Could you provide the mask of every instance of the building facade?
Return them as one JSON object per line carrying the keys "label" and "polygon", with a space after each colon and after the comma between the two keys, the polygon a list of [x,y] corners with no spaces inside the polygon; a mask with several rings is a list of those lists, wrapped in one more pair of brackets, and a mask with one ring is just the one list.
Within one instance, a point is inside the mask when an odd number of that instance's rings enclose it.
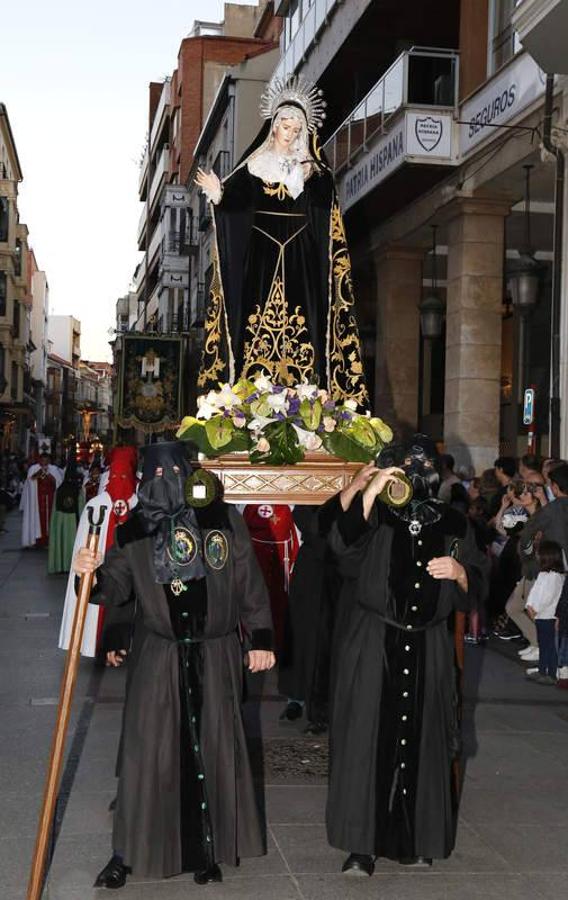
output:
{"label": "building facade", "polygon": [[163,83],[150,83],[148,139],[140,170],[139,197],[143,204],[138,229],[138,247],[143,256],[134,276],[134,289],[138,299],[138,316],[135,328],[140,331],[188,332],[196,315],[189,302],[189,286],[193,276],[198,243],[197,220],[193,217],[188,196],[188,176],[193,165],[195,148],[202,126],[226,69],[267,46],[267,40],[252,36],[262,7],[225,3],[223,23],[195,22],[190,35],[181,42],[176,69]]}
{"label": "building facade", "polygon": [[31,340],[31,316],[32,300],[29,275],[28,228],[19,221],[18,202],[18,186],[23,176],[6,107],[0,103],[0,441],[4,449],[27,449],[34,418],[34,405],[30,371],[30,357],[33,347]]}
{"label": "building facade", "polygon": [[45,422],[45,394],[47,383],[47,360],[49,348],[48,331],[49,301],[49,288],[46,273],[39,268],[34,252],[30,247],[29,256],[29,270],[30,288],[32,300],[31,317],[31,334],[33,346],[30,359],[30,371],[34,403],[35,425],[36,435],[42,435]]}
{"label": "building facade", "polygon": [[[560,399],[568,390],[558,390],[556,370],[566,373],[565,340],[554,370],[554,348],[567,328],[554,325],[566,317],[566,266],[556,311],[553,287],[560,249],[554,246],[555,222],[556,145],[565,133],[568,89],[562,74],[547,84],[546,72],[524,48],[514,26],[515,0],[419,0],[397,5],[390,0],[285,0],[274,7],[284,21],[277,75],[301,73],[321,84],[329,106],[324,150],[334,168],[351,248],[367,370],[374,392],[374,407],[401,431],[419,428],[429,431],[463,464],[479,471],[491,465],[499,452],[524,453],[531,433],[536,451],[568,454],[567,418]],[[534,422],[523,424],[525,390],[535,390]],[[547,108],[552,122],[551,150],[544,145]]]}

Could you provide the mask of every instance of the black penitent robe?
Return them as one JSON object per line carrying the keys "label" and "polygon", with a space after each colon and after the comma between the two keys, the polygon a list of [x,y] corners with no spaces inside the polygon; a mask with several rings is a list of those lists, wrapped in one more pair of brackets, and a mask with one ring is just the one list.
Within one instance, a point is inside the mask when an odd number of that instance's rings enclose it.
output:
{"label": "black penitent robe", "polygon": [[[215,862],[237,863],[238,858],[260,856],[266,848],[256,803],[241,714],[243,652],[238,627],[244,628],[253,649],[272,649],[272,627],[269,601],[244,522],[236,511],[219,503],[225,512],[219,522],[201,528],[205,546],[210,532],[221,532],[227,541],[228,559],[218,570],[207,566],[207,577],[188,583],[188,590],[175,598],[168,585],[155,583],[152,542],[136,525],[136,515],[117,531],[116,540],[102,565],[98,601],[108,606],[106,650],[123,648],[124,605],[134,612],[133,594],[138,605],[136,665],[130,674],[124,716],[118,793],[113,832],[113,848],[136,875],[164,877],[205,868]],[[115,610],[122,624],[118,628],[112,623]]]}
{"label": "black penitent robe", "polygon": [[350,259],[332,175],[323,162],[306,181],[302,193],[294,200],[284,184],[271,184],[250,173],[245,163],[237,168],[224,182],[222,199],[214,208],[216,255],[205,328],[205,340],[198,386],[203,389],[217,389],[219,382],[236,382],[239,378],[265,375],[275,383],[292,386],[300,382],[317,383],[339,401],[350,397],[363,407],[368,405],[354,305]]}
{"label": "black penitent robe", "polygon": [[301,533],[302,543],[295,562],[290,584],[287,631],[284,655],[279,660],[279,691],[287,697],[306,701],[307,718],[311,721],[326,722],[328,717],[331,644],[341,581],[327,538],[334,521],[342,512],[338,494],[319,507],[296,506],[293,512],[294,521]]}
{"label": "black penitent robe", "polygon": [[[334,527],[331,537],[332,549],[347,562],[359,566],[358,581],[348,583],[356,598],[347,598],[344,628],[337,650],[331,729],[331,763],[327,818],[328,839],[332,845],[346,851],[397,859],[414,857],[445,858],[452,852],[455,838],[456,804],[452,764],[460,753],[458,679],[451,626],[454,611],[474,608],[483,588],[482,561],[469,526],[463,516],[445,505],[440,522],[424,526],[419,536],[411,537],[407,524],[396,518],[384,504],[376,503],[368,523],[364,520],[360,496]],[[429,559],[456,553],[467,571],[469,588],[466,595],[452,581],[437,581],[425,572]]]}

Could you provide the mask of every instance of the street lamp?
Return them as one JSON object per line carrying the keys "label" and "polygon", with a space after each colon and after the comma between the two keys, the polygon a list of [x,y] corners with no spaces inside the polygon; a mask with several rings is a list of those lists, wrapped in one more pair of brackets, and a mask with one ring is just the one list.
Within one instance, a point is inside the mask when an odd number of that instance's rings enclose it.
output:
{"label": "street lamp", "polygon": [[437,259],[436,234],[437,225],[432,225],[432,290],[422,300],[419,307],[421,331],[424,339],[432,340],[440,337],[442,333],[445,310],[445,306],[440,297],[437,288],[437,271],[436,267]]}
{"label": "street lamp", "polygon": [[525,171],[525,238],[524,245],[520,252],[520,260],[510,275],[509,284],[513,305],[523,317],[532,311],[538,303],[539,295],[541,265],[535,260],[531,238],[530,197],[530,171],[533,167],[530,163],[523,167]]}

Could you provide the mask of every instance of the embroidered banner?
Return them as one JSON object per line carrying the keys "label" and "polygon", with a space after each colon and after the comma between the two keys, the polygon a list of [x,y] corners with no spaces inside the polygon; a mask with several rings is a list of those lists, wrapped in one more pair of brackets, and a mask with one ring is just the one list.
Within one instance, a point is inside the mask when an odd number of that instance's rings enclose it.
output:
{"label": "embroidered banner", "polygon": [[181,419],[183,356],[182,337],[167,337],[132,334],[122,336],[122,347],[119,386],[118,424],[123,427],[133,427],[148,432],[159,432],[177,427]]}

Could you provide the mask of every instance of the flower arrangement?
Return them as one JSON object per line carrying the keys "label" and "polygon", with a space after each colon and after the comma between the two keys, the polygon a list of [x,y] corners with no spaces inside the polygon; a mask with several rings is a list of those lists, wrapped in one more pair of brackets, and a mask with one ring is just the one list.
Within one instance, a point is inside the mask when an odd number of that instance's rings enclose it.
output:
{"label": "flower arrangement", "polygon": [[183,418],[177,437],[190,441],[208,458],[234,452],[248,452],[251,462],[281,465],[301,462],[306,451],[322,450],[349,461],[369,462],[393,437],[390,427],[380,419],[358,413],[355,401],[348,399],[342,402],[335,401],[323,390],[314,385],[302,383],[292,388],[274,384],[263,375],[253,380],[242,379],[234,385],[224,384],[220,388],[198,398],[197,415]]}

